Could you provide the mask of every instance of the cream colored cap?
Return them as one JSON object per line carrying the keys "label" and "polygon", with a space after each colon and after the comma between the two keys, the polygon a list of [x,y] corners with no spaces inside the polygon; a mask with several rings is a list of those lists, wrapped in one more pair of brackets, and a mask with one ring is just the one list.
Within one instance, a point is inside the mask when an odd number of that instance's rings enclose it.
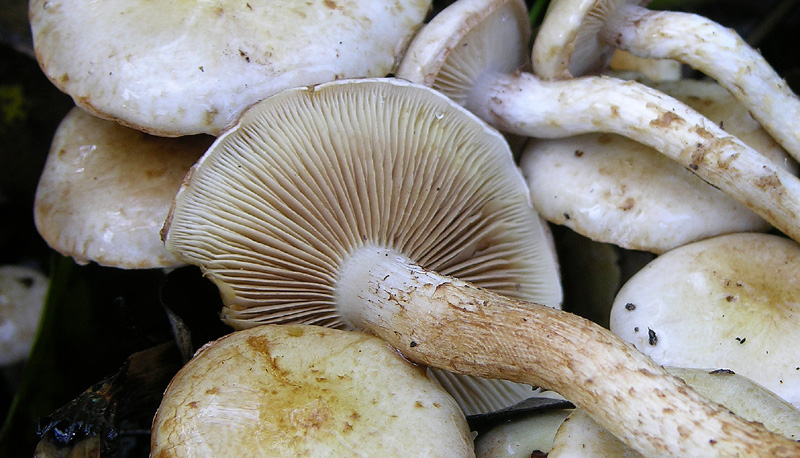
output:
{"label": "cream colored cap", "polygon": [[661,365],[701,368],[726,368],[755,381],[795,405],[800,407],[800,362],[797,351],[800,337],[800,245],[786,238],[769,234],[741,233],[721,236],[682,246],[663,254],[648,264],[624,284],[613,303],[610,319],[610,329]]}
{"label": "cream colored cap", "polygon": [[381,339],[361,333],[300,325],[265,325],[231,334],[205,346],[175,376],[166,391],[153,423],[151,457],[303,457],[402,456],[447,458],[473,456],[473,447],[465,417],[454,400],[435,382],[428,378],[424,368],[412,365]]}
{"label": "cream colored cap", "polygon": [[75,107],[59,125],[52,142],[50,151],[37,188],[34,206],[34,216],[37,229],[43,238],[52,248],[66,256],[71,256],[79,263],[95,262],[101,265],[124,268],[145,268],[177,266],[183,264],[163,247],[159,232],[174,196],[180,187],[184,175],[214,140],[209,136],[190,136],[178,138],[155,137],[93,116]]}
{"label": "cream colored cap", "polygon": [[57,87],[74,98],[76,104],[96,115],[154,134],[171,136],[204,133],[216,135],[235,121],[246,107],[283,89],[351,77],[383,76],[389,73],[429,9],[431,0],[312,0],[270,0],[187,2],[112,0],[99,3],[94,1],[32,0],[28,6],[36,56],[44,72]]}

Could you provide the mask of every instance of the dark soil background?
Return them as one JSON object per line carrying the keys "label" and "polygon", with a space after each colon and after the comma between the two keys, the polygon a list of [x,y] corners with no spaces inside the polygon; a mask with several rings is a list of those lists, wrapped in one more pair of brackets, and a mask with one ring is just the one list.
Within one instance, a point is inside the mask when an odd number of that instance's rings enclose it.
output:
{"label": "dark soil background", "polygon": [[[42,73],[33,55],[27,20],[27,2],[19,0],[0,0],[0,187],[0,264],[23,264],[39,268],[53,278],[47,313],[29,363],[0,369],[0,413],[6,420],[0,436],[0,456],[31,456],[38,440],[36,423],[110,375],[118,373],[130,355],[173,339],[166,308],[185,319],[195,346],[228,330],[216,322],[217,294],[193,268],[179,269],[168,274],[161,271],[124,271],[90,265],[81,267],[51,251],[37,234],[32,217],[33,197],[55,128],[74,103],[52,86]],[[717,0],[667,1],[652,2],[651,7],[697,12],[735,29],[755,46],[796,91],[800,91],[800,1],[779,0]],[[79,439],[96,433],[117,445],[115,453],[105,452],[104,456],[147,456],[148,425],[153,412],[131,412],[123,402],[118,409],[87,410],[84,404],[71,406],[70,418],[83,417],[79,425],[52,420],[53,431]],[[563,267],[567,305],[572,297],[569,291],[582,286],[581,273],[565,263]],[[560,249],[567,253],[580,237],[557,227],[555,232]],[[89,393],[94,401],[114,398],[108,384],[95,386]],[[87,450],[71,456],[93,456],[102,444],[92,443]],[[202,314],[189,316],[182,312],[190,305],[201,308]],[[146,399],[146,394],[133,390],[132,399]],[[126,388],[133,382],[129,369]],[[195,294],[188,298],[183,292],[191,291]],[[448,2],[434,2],[438,8]],[[107,418],[96,426],[99,417]],[[158,372],[151,368],[141,370]]]}

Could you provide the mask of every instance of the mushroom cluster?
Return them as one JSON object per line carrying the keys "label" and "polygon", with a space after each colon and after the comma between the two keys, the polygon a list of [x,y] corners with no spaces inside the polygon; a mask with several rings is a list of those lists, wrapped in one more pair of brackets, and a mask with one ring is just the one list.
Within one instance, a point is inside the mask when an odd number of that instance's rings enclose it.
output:
{"label": "mushroom cluster", "polygon": [[[800,456],[797,431],[771,420],[798,417],[800,362],[792,352],[798,343],[795,278],[800,265],[800,181],[798,173],[800,101],[762,58],[733,33],[697,16],[648,11],[635,2],[552,1],[534,37],[524,0],[455,0],[440,9],[430,1],[289,0],[179,4],[30,0],[29,13],[37,60],[46,76],[77,104],[58,127],[37,189],[34,214],[37,229],[51,248],[80,262],[133,270],[194,265],[219,289],[222,319],[232,333],[201,348],[174,378],[153,421],[151,456],[240,456],[252,454],[345,456],[375,454],[426,456],[490,456],[504,437],[537,428],[516,451],[531,456],[529,447],[558,456],[579,456],[598,442],[607,456]],[[561,309],[564,295],[552,225],[564,225],[596,241],[659,254],[616,293],[608,328]],[[473,441],[464,415],[500,409],[537,393],[534,389],[552,390],[575,406]],[[606,75],[612,44],[639,58],[662,58],[668,83]],[[705,377],[714,370],[713,384],[729,373],[723,388],[766,400],[754,410],[739,397],[706,390]],[[682,62],[697,67],[718,82],[676,81]],[[695,37],[668,29],[677,20],[689,25]],[[710,349],[681,349],[703,337]],[[508,145],[512,137],[526,144],[516,152]],[[653,36],[663,36],[668,44],[645,44]],[[378,438],[383,451],[362,441]],[[710,48],[711,35],[727,43]],[[760,358],[755,369],[743,360]]]}

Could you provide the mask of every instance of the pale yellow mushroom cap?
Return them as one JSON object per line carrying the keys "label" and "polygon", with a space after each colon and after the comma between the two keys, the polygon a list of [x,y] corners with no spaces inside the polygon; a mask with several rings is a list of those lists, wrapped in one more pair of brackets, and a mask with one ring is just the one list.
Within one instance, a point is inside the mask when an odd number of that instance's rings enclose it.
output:
{"label": "pale yellow mushroom cap", "polygon": [[151,457],[306,457],[396,456],[453,458],[473,456],[473,446],[466,420],[455,401],[434,381],[428,378],[424,368],[412,365],[381,339],[361,333],[300,325],[265,325],[231,334],[200,349],[193,359],[175,376],[166,392],[153,424]]}
{"label": "pale yellow mushroom cap", "polygon": [[795,405],[800,407],[800,361],[797,350],[800,344],[800,245],[790,239],[770,234],[741,233],[721,236],[685,245],[665,253],[649,263],[624,284],[613,303],[610,319],[610,329],[661,365],[701,368],[726,368],[755,381]]}

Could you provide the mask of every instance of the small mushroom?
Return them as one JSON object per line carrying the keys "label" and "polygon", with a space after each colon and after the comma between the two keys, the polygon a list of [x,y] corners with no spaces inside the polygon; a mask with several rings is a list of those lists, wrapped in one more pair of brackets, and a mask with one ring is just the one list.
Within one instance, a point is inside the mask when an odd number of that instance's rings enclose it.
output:
{"label": "small mushroom", "polygon": [[[535,208],[548,221],[564,225],[594,240],[618,245],[625,248],[660,253],[689,242],[725,233],[751,231],[768,231],[771,226],[744,206],[708,184],[689,171],[650,148],[621,136],[610,134],[587,134],[570,138],[529,141],[521,157],[521,166],[531,189],[531,197]],[[658,89],[685,102],[767,157],[778,166],[793,174],[797,174],[797,164],[723,87],[711,81],[684,80],[679,82],[656,85]]]}
{"label": "small mushroom", "polygon": [[216,135],[235,121],[246,107],[262,98],[287,88],[349,77],[382,76],[390,72],[408,41],[423,20],[431,4],[431,0],[313,0],[267,0],[195,2],[104,1],[101,6],[94,1],[32,0],[29,5],[29,15],[36,56],[44,72],[55,86],[72,97],[78,105],[97,116],[157,135],[172,136],[204,133]]}
{"label": "small mushroom", "polygon": [[525,46],[531,34],[524,3],[520,0],[459,0],[444,9],[420,30],[411,43],[396,73],[398,77],[437,88],[502,131],[537,138],[559,138],[594,132],[619,134],[653,148],[681,165],[757,213],[774,226],[796,240],[800,240],[800,180],[726,132],[713,122],[677,100],[642,84],[605,77],[590,77],[553,81],[547,81],[523,70],[528,62]]}
{"label": "small mushroom", "polygon": [[38,231],[50,247],[82,264],[95,262],[101,265],[125,268],[173,267],[183,264],[163,247],[159,232],[184,175],[213,141],[213,137],[201,135],[176,138],[157,137],[95,117],[76,107],[68,113],[57,129],[36,192],[34,204],[34,220]]}
{"label": "small mushroom", "polygon": [[497,378],[551,389],[592,414],[604,426],[636,448],[654,456],[710,456],[714,455],[787,456],[800,454],[800,445],[743,420],[705,399],[604,328],[575,315],[516,298],[559,290],[548,246],[530,229],[540,227],[527,199],[527,190],[503,137],[437,91],[395,79],[341,81],[283,92],[251,107],[235,127],[219,138],[193,169],[177,197],[163,231],[167,248],[188,263],[197,264],[222,292],[225,319],[237,325],[298,320],[319,324],[344,323],[380,336],[416,363],[474,376]]}
{"label": "small mushroom", "polygon": [[[559,427],[572,412],[574,408],[561,408],[532,413],[507,420],[478,435],[475,440],[475,448],[476,458],[545,458],[552,447],[554,438]],[[546,398],[552,394],[543,392],[538,397]]]}
{"label": "small mushroom", "polygon": [[151,457],[233,457],[256,456],[285,457],[312,456],[383,456],[474,457],[472,441],[465,417],[454,400],[434,381],[428,378],[423,368],[410,364],[382,340],[367,334],[302,325],[266,325],[232,333],[201,348],[170,382],[154,420],[151,439]]}
{"label": "small mushroom", "polygon": [[610,318],[610,329],[662,365],[701,368],[717,367],[730,369],[764,386],[800,408],[800,360],[797,349],[800,344],[800,248],[796,242],[771,234],[741,233],[720,236],[685,245],[660,255],[632,277],[623,285],[613,303]]}
{"label": "small mushroom", "polygon": [[[763,424],[770,430],[794,440],[800,439],[800,410],[750,379],[726,370],[710,370],[669,367],[668,371],[682,379],[706,397],[725,406],[745,418]],[[622,458],[642,458],[640,454],[630,449],[597,424],[584,412],[578,409],[569,415],[556,434],[548,458],[576,458],[587,457]]]}
{"label": "small mushroom", "polygon": [[27,357],[33,344],[44,306],[48,285],[48,277],[36,268],[20,265],[2,265],[0,269],[0,366],[5,366],[24,361]]}
{"label": "small mushroom", "polygon": [[800,158],[800,137],[795,121],[800,118],[800,100],[761,55],[747,44],[734,30],[722,26],[704,17],[682,12],[650,10],[643,6],[647,0],[557,0],[550,3],[533,46],[533,66],[536,74],[546,79],[579,76],[603,68],[614,47],[623,49],[641,57],[677,60],[698,70],[713,78],[732,93],[794,158]]}

